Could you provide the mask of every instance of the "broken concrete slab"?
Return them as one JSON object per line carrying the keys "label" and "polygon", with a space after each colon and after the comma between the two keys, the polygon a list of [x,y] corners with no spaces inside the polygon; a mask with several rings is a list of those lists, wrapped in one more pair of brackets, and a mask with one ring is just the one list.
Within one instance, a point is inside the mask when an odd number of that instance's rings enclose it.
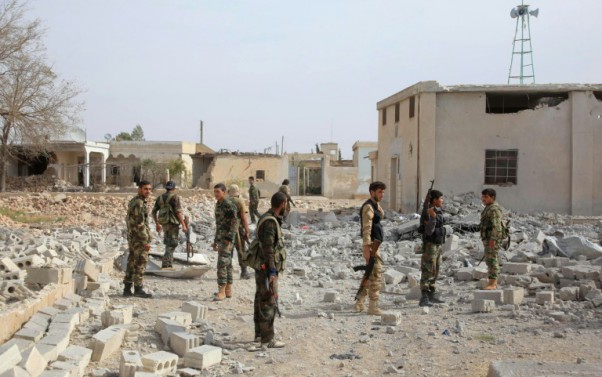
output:
{"label": "broken concrete slab", "polygon": [[119,377],[134,377],[136,371],[142,369],[143,365],[141,360],[141,356],[139,352],[135,350],[123,350],[121,354],[119,372]]}
{"label": "broken concrete slab", "polygon": [[187,352],[184,358],[184,366],[192,368],[206,369],[214,365],[221,363],[222,357],[222,348],[216,347],[209,345],[204,345],[199,347],[194,348]]}
{"label": "broken concrete slab", "polygon": [[560,363],[537,361],[514,360],[512,361],[495,361],[490,364],[487,377],[531,377],[568,376],[594,377],[602,375],[602,364],[590,363],[579,364],[573,363]]}
{"label": "broken concrete slab", "polygon": [[93,348],[92,361],[101,361],[105,359],[115,352],[119,350],[123,341],[125,334],[125,328],[119,325],[114,325],[102,330],[93,336],[94,341],[93,344]]}

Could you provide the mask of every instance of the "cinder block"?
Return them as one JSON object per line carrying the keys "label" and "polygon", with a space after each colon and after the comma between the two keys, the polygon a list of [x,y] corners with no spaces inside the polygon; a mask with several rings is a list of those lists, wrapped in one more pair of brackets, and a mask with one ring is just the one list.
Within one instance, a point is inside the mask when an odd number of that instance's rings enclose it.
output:
{"label": "cinder block", "polygon": [[37,329],[35,329],[30,327],[28,328],[23,328],[16,333],[14,335],[15,338],[23,339],[35,342],[38,342],[45,334],[45,330]]}
{"label": "cinder block", "polygon": [[153,372],[157,375],[162,376],[174,373],[177,371],[178,355],[168,352],[164,351],[160,351],[154,353],[143,356],[141,360],[143,365],[144,371]]}
{"label": "cinder block", "polygon": [[522,275],[529,274],[531,271],[532,265],[529,263],[505,263],[502,267],[501,271],[503,273],[517,275]]}
{"label": "cinder block", "polygon": [[54,370],[65,371],[69,372],[69,376],[72,377],[83,377],[80,373],[79,367],[76,365],[70,362],[60,361],[54,361],[49,366],[50,370]]}
{"label": "cinder block", "polygon": [[164,344],[169,345],[170,334],[176,332],[185,332],[188,327],[176,321],[170,319],[164,318],[158,318],[155,325],[155,331],[161,335]]}
{"label": "cinder block", "polygon": [[455,279],[458,281],[471,281],[474,279],[473,274],[474,267],[462,267],[457,270],[455,275]]}
{"label": "cinder block", "polygon": [[21,353],[22,359],[19,365],[23,369],[33,376],[39,376],[44,370],[47,366],[48,362],[40,353],[35,347],[33,347]]}
{"label": "cinder block", "polygon": [[477,290],[476,292],[475,290],[473,297],[473,301],[476,300],[490,300],[495,301],[496,305],[500,305],[504,304],[504,292],[501,290]]}
{"label": "cinder block", "polygon": [[44,259],[36,255],[28,255],[30,256],[26,256],[13,259],[14,264],[15,264],[21,269],[28,269],[36,267],[42,267],[45,263]]}
{"label": "cinder block", "polygon": [[89,281],[97,281],[100,273],[95,264],[90,260],[86,259],[82,259],[77,262],[74,271],[87,276]]}
{"label": "cinder block", "polygon": [[12,338],[1,346],[0,347],[0,354],[4,352],[10,347],[13,345],[16,345],[21,353],[27,350],[32,348],[35,344],[33,341],[23,339],[13,338]]}
{"label": "cinder block", "polygon": [[202,369],[206,369],[214,365],[221,363],[222,357],[222,350],[221,348],[208,345],[204,345],[199,347],[194,348],[187,352],[184,358],[184,366],[187,367]]}
{"label": "cinder block", "polygon": [[198,336],[184,332],[175,332],[171,334],[169,343],[172,350],[181,357],[184,357],[187,352],[191,349],[198,347],[200,344],[200,340]]}
{"label": "cinder block", "polygon": [[72,345],[59,354],[58,360],[71,363],[77,366],[79,371],[79,375],[83,376],[87,367],[91,360],[92,350],[88,348]]}
{"label": "cinder block", "polygon": [[124,350],[121,354],[119,372],[119,377],[134,377],[137,370],[142,369],[143,366],[139,352],[134,350]]}
{"label": "cinder block", "polygon": [[66,349],[69,344],[70,333],[53,333],[47,335],[40,340],[37,344],[43,345],[41,344],[53,345],[57,347],[57,356]]}
{"label": "cinder block", "polygon": [[118,350],[121,346],[125,333],[125,328],[117,325],[115,325],[101,331],[94,335],[92,361],[102,361]]}
{"label": "cinder block", "polygon": [[495,308],[496,304],[494,300],[480,299],[474,299],[472,302],[472,311],[475,312],[492,312]]}
{"label": "cinder block", "polygon": [[503,290],[503,298],[504,304],[519,305],[521,304],[524,299],[524,289],[519,287],[514,287],[510,288],[507,288]]}
{"label": "cinder block", "polygon": [[394,326],[395,326],[401,323],[401,313],[399,312],[383,312],[381,315],[381,325]]}
{"label": "cinder block", "polygon": [[559,290],[559,298],[564,301],[575,301],[579,300],[580,294],[580,289],[581,288],[572,286],[570,287],[564,287]]}
{"label": "cinder block", "polygon": [[26,283],[35,284],[39,284],[43,286],[53,283],[56,284],[61,284],[63,279],[62,278],[62,269],[58,268],[49,268],[43,267],[39,268],[37,267],[33,267],[28,269],[27,274],[25,281]]}
{"label": "cinder block", "polygon": [[63,312],[59,314],[58,314],[53,318],[52,323],[63,323],[68,325],[70,329],[70,333],[80,322],[79,321],[80,316],[76,313],[73,313]]}
{"label": "cinder block", "polygon": [[5,273],[11,272],[15,273],[16,272],[20,272],[21,270],[10,258],[6,257],[0,259],[0,272]]}
{"label": "cinder block", "polygon": [[1,374],[13,368],[19,364],[22,360],[22,356],[17,345],[12,345],[7,347],[2,345],[0,348],[0,374]]}
{"label": "cinder block", "polygon": [[119,324],[129,324],[132,322],[133,312],[133,305],[122,305],[111,310],[103,312],[101,316],[101,320],[103,328]]}
{"label": "cinder block", "polygon": [[59,353],[56,345],[46,344],[41,344],[39,343],[35,345],[35,347],[44,358],[45,359],[49,362],[55,361],[57,358]]}
{"label": "cinder block", "polygon": [[60,310],[66,310],[73,307],[75,304],[70,300],[63,298],[61,298],[55,302],[54,306]]}
{"label": "cinder block", "polygon": [[550,303],[554,303],[554,291],[544,291],[540,292],[536,292],[536,303],[540,305],[543,305],[548,302]]}
{"label": "cinder block", "polygon": [[174,311],[172,312],[162,313],[158,315],[158,318],[166,318],[187,326],[191,324],[192,323],[191,314],[187,312],[179,311]]}
{"label": "cinder block", "polygon": [[337,301],[339,297],[339,293],[336,291],[328,291],[324,293],[324,302],[335,302]]}
{"label": "cinder block", "polygon": [[400,284],[405,277],[403,273],[393,269],[389,268],[382,275],[386,283],[386,284],[395,285]]}
{"label": "cinder block", "polygon": [[207,307],[197,302],[193,301],[189,301],[182,304],[181,312],[186,312],[191,314],[191,321],[201,320],[205,320],[207,312]]}

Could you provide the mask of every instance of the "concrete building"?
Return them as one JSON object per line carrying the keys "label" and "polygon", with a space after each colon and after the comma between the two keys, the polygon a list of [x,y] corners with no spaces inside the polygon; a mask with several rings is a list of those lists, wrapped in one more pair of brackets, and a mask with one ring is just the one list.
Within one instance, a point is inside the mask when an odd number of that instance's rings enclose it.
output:
{"label": "concrete building", "polygon": [[546,211],[579,215],[602,215],[602,149],[597,147],[602,144],[602,84],[573,84],[514,86],[505,85],[453,86],[441,86],[435,80],[418,83],[378,102],[378,152],[370,154],[374,176],[388,185],[384,203],[386,207],[406,212],[417,211],[431,180],[435,178],[435,187],[450,195],[480,191],[486,187],[496,188],[500,202],[504,207],[523,212]]}

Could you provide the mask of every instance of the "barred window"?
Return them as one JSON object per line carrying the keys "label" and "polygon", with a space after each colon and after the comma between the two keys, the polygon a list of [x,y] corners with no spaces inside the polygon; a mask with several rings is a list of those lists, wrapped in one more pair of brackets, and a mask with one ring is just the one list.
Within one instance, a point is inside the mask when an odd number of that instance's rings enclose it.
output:
{"label": "barred window", "polygon": [[501,185],[510,184],[517,184],[517,172],[518,150],[486,150],[485,155],[485,184]]}
{"label": "barred window", "polygon": [[256,174],[255,177],[257,181],[262,182],[265,180],[265,171],[263,170],[256,170]]}
{"label": "barred window", "polygon": [[382,117],[381,122],[382,120],[382,126],[385,126],[387,122],[387,111],[386,107],[381,110],[382,112]]}

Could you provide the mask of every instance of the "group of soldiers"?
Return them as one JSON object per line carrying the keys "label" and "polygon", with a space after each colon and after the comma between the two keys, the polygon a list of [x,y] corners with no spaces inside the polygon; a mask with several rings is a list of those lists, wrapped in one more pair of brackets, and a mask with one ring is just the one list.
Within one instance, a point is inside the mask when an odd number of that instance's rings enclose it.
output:
{"label": "group of soldiers", "polygon": [[[293,203],[288,190],[288,179],[284,182],[280,190],[271,197],[271,208],[263,215],[259,214],[258,209],[260,192],[254,184],[255,178],[249,176],[249,211],[252,223],[258,222],[256,233],[260,246],[261,268],[255,271],[256,289],[254,304],[255,342],[261,343],[262,348],[282,348],[285,344],[274,339],[274,319],[277,311],[278,283],[278,274],[284,270],[284,259],[280,256],[285,255],[281,230],[282,220]],[[235,183],[227,188],[222,182],[214,186],[216,232],[211,248],[218,253],[217,264],[217,278],[218,290],[214,295],[214,300],[220,301],[233,297],[233,250],[236,249],[241,271],[241,279],[249,279],[251,276],[246,265],[242,263],[245,244],[250,242],[250,234],[244,201],[240,197],[240,189]],[[126,221],[129,253],[125,275],[123,295],[150,298],[152,294],[143,290],[143,276],[147,262],[151,239],[148,217],[147,200],[153,190],[149,181],[139,181],[137,195],[129,201]],[[157,198],[151,212],[158,234],[163,230],[165,251],[162,261],[162,269],[173,269],[173,253],[179,242],[179,232],[180,226],[185,233],[189,231],[188,226],[182,213],[180,199],[176,192],[176,184],[171,180],[164,185],[166,192]]]}

